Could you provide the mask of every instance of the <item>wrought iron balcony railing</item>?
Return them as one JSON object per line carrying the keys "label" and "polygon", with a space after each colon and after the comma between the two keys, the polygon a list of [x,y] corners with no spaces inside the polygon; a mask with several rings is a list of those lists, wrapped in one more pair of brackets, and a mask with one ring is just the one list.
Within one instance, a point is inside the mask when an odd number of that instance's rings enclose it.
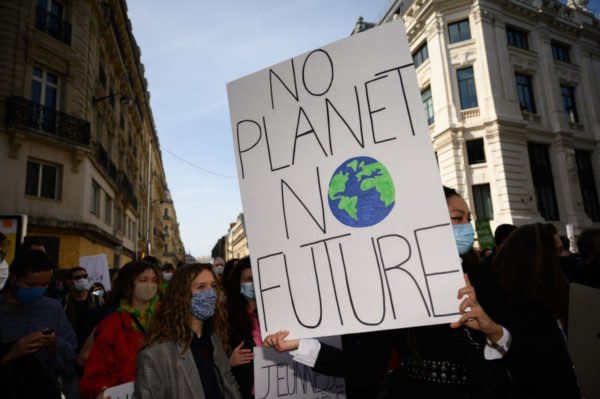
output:
{"label": "wrought iron balcony railing", "polygon": [[69,45],[71,44],[71,24],[65,21],[59,16],[49,13],[47,9],[43,7],[36,7],[36,21],[35,25],[37,29],[47,33],[51,36]]}
{"label": "wrought iron balcony railing", "polygon": [[11,97],[7,99],[7,110],[6,117],[8,126],[42,131],[54,137],[65,141],[71,143],[84,146],[90,146],[90,123],[86,121],[48,107],[43,106],[34,102],[21,97]]}

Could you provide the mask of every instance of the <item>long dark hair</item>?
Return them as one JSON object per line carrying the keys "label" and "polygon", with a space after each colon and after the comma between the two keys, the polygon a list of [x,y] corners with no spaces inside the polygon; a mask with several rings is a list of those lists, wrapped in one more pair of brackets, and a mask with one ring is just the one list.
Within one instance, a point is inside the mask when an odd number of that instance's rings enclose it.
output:
{"label": "long dark hair", "polygon": [[121,301],[125,301],[131,304],[133,298],[134,282],[138,276],[147,270],[153,270],[158,280],[158,284],[160,285],[161,279],[161,274],[158,268],[153,264],[142,261],[132,261],[123,266],[119,271],[118,275],[114,283],[114,287],[110,294],[109,301],[112,306],[117,307],[120,305]]}
{"label": "long dark hair", "polygon": [[232,347],[237,346],[242,340],[251,338],[252,334],[252,321],[247,311],[248,301],[242,294],[240,290],[241,276],[243,271],[251,267],[249,256],[240,260],[235,266],[229,277],[227,288],[227,311],[229,319],[229,336]]}
{"label": "long dark hair", "polygon": [[[208,271],[217,281],[211,264],[204,263],[186,264],[177,269],[167,289],[163,300],[151,324],[146,337],[146,346],[159,342],[171,341],[179,343],[185,352],[190,346],[194,335],[190,325],[190,320],[192,316],[191,299],[192,282],[201,272]],[[226,332],[226,315],[222,305],[222,290],[217,286],[218,299],[214,315],[210,318],[211,328],[220,339],[225,349],[229,347]]]}
{"label": "long dark hair", "polygon": [[545,225],[538,223],[521,226],[513,231],[500,248],[492,264],[492,269],[498,278],[498,282],[508,301],[514,305],[534,305],[548,311],[565,323],[568,309],[568,283],[560,268],[559,259],[555,247],[553,230]]}

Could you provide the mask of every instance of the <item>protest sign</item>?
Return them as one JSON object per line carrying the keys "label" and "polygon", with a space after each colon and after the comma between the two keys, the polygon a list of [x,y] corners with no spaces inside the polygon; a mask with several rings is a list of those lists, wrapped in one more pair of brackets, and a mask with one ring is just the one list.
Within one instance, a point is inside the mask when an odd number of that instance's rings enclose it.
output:
{"label": "protest sign", "polygon": [[80,257],[80,266],[86,269],[88,275],[88,279],[91,284],[98,282],[102,284],[107,292],[111,290],[111,283],[108,265],[108,259],[106,254],[97,254],[99,255],[86,256]]}
{"label": "protest sign", "polygon": [[130,382],[123,384],[119,385],[106,389],[103,394],[104,397],[109,397],[112,399],[132,399],[134,391],[134,382]]}
{"label": "protest sign", "polygon": [[600,312],[590,310],[600,308],[600,289],[579,284],[571,283],[569,293],[568,347],[577,375],[578,384],[582,392],[582,397],[589,398],[600,398],[600,369],[597,364],[600,357]]}
{"label": "protest sign", "polygon": [[489,220],[478,220],[476,223],[476,230],[480,249],[493,249],[495,246],[495,242],[493,234],[491,229]]}
{"label": "protest sign", "polygon": [[23,243],[24,238],[27,233],[27,215],[0,215],[0,231],[4,236],[4,240],[0,249],[0,262],[3,256],[7,264],[11,264],[15,257],[17,248]]}
{"label": "protest sign", "polygon": [[[346,398],[344,378],[328,376],[314,372],[311,368],[294,361],[289,353],[279,353],[270,348],[254,347],[254,356],[255,399],[268,399],[284,397],[292,399],[342,399]],[[340,348],[342,343],[339,336],[319,338],[319,341]]]}
{"label": "protest sign", "polygon": [[445,323],[458,319],[457,289],[465,284],[457,251],[411,56],[402,23],[389,23],[281,63],[227,84],[235,153],[256,291],[262,336],[284,329],[290,330],[290,337],[310,337]]}

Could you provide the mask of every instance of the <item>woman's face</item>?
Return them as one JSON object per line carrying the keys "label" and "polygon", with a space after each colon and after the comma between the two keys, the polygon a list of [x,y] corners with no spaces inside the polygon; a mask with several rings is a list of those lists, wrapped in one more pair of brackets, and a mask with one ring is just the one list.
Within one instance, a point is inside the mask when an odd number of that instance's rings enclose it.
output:
{"label": "woman's face", "polygon": [[148,283],[146,282],[154,283],[158,284],[158,277],[154,271],[154,270],[150,269],[146,269],[143,273],[140,274],[136,277],[135,282],[140,283]]}
{"label": "woman's face", "polygon": [[252,271],[250,267],[249,267],[241,271],[240,279],[240,283],[254,282],[253,281]]}
{"label": "woman's face", "polygon": [[212,288],[216,290],[217,288],[217,283],[214,277],[213,273],[207,270],[204,270],[198,274],[192,282],[191,288],[192,290],[192,295],[206,290]]}
{"label": "woman's face", "polygon": [[465,224],[471,222],[471,213],[468,206],[466,202],[462,197],[455,195],[447,199],[447,204],[452,224]]}

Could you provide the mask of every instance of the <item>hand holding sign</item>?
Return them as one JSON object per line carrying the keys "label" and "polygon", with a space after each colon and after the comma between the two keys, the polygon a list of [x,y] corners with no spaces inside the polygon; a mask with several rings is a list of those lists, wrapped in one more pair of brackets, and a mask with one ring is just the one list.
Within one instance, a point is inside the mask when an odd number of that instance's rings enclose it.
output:
{"label": "hand holding sign", "polygon": [[287,352],[292,351],[298,349],[299,345],[299,339],[285,340],[289,334],[290,331],[284,330],[268,336],[264,340],[264,346],[273,348],[279,352]]}
{"label": "hand holding sign", "polygon": [[466,286],[458,290],[458,299],[465,299],[461,302],[459,310],[462,315],[458,321],[451,323],[451,328],[457,328],[463,325],[471,329],[483,332],[492,342],[496,342],[502,337],[503,333],[502,327],[491,319],[490,317],[481,306],[477,300],[475,289],[472,285],[467,274],[464,275]]}

